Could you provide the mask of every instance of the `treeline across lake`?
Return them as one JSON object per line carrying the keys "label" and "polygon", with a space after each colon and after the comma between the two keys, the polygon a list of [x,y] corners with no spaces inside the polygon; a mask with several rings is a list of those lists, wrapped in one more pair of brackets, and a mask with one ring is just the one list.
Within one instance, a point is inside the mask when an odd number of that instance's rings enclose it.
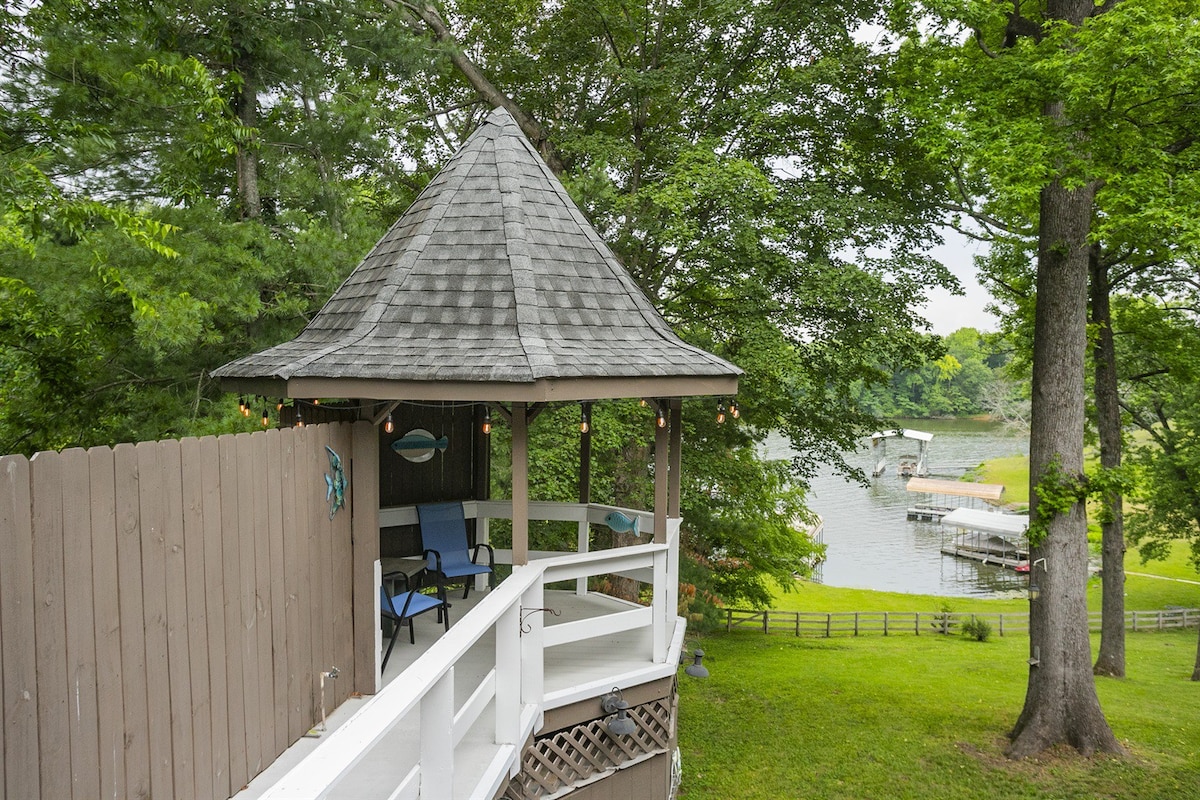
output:
{"label": "treeline across lake", "polygon": [[1023,422],[1028,419],[1029,387],[1027,379],[1014,377],[1011,368],[1012,347],[1000,334],[984,333],[967,326],[941,338],[946,351],[941,357],[920,367],[891,370],[881,366],[882,371],[891,373],[890,381],[877,385],[856,387],[856,398],[868,412],[883,418],[899,418],[959,417],[986,414],[1003,421]]}

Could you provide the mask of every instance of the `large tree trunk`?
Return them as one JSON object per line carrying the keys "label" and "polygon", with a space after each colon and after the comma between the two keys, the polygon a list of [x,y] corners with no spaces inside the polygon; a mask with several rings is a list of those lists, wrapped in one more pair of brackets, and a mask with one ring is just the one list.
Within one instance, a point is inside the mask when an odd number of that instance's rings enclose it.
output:
{"label": "large tree trunk", "polygon": [[[1101,466],[1106,470],[1120,468],[1122,455],[1122,438],[1115,349],[1112,327],[1108,270],[1101,260],[1098,247],[1093,247],[1091,254],[1091,315],[1097,338],[1093,351],[1094,371],[1094,391]],[[1125,677],[1124,569],[1123,500],[1120,490],[1106,492],[1102,500],[1105,512],[1101,520],[1102,540],[1102,624],[1099,654],[1093,669],[1095,674],[1116,677]]]}
{"label": "large tree trunk", "polygon": [[[241,219],[258,219],[262,212],[257,166],[257,155],[252,141],[239,141],[235,155],[237,184]],[[239,70],[242,82],[235,101],[235,108],[240,124],[251,129],[257,126],[257,89],[250,70],[246,68],[244,56],[239,62]]]}
{"label": "large tree trunk", "polygon": [[[1085,508],[1079,499],[1064,513],[1054,513],[1037,495],[1038,484],[1055,465],[1066,481],[1082,480],[1083,452],[1089,232],[1095,188],[1092,184],[1070,190],[1056,181],[1041,192],[1033,367],[1030,452],[1031,522],[1045,526],[1044,536],[1031,550],[1030,582],[1040,586],[1040,598],[1030,604],[1031,662],[1024,708],[1012,732],[1009,756],[1019,759],[1060,743],[1068,743],[1084,753],[1123,751],[1107,724],[1096,695],[1091,659],[1086,598],[1088,555]],[[1061,117],[1061,105],[1048,103],[1047,113]]]}

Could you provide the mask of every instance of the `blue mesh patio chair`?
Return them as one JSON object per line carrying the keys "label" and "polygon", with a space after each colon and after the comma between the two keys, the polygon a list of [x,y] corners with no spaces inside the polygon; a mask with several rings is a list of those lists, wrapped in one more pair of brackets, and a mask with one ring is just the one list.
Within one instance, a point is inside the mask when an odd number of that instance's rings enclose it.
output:
{"label": "blue mesh patio chair", "polygon": [[[467,599],[473,576],[487,574],[490,588],[494,587],[494,550],[489,544],[478,544],[473,549],[469,548],[464,512],[461,501],[417,505],[417,509],[428,572],[450,583],[463,580],[465,584],[463,599]],[[487,564],[478,563],[481,551],[487,552]]]}
{"label": "blue mesh patio chair", "polygon": [[[385,668],[401,628],[407,621],[410,635],[410,643],[415,644],[415,633],[413,623],[413,618],[427,611],[436,609],[438,613],[438,621],[443,622],[445,630],[449,630],[449,605],[446,601],[444,587],[439,582],[436,595],[429,595],[413,590],[401,592],[392,596],[384,586],[380,586],[380,598],[381,618],[393,622],[391,638],[380,669]],[[407,587],[407,576],[403,573],[392,573],[385,577],[389,579],[402,579]]]}

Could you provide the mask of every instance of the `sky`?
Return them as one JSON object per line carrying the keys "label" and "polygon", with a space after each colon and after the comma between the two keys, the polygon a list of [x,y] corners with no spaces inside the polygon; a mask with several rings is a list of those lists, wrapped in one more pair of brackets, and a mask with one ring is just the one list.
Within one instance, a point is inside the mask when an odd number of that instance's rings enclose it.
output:
{"label": "sky", "polygon": [[963,296],[955,296],[942,289],[930,290],[923,314],[931,324],[933,333],[945,335],[964,327],[973,327],[981,331],[994,331],[998,329],[998,318],[984,310],[990,298],[986,290],[980,285],[973,262],[974,256],[984,253],[983,245],[952,230],[943,231],[945,243],[931,251],[932,255],[948,267],[958,278],[965,292]]}

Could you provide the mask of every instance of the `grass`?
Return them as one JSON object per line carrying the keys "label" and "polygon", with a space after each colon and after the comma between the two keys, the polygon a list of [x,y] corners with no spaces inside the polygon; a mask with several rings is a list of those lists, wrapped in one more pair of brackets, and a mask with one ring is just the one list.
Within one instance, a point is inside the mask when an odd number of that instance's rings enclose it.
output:
{"label": "grass", "polygon": [[1024,637],[995,638],[982,643],[958,637],[866,637],[855,639],[814,640],[747,632],[713,634],[700,639],[712,677],[703,681],[680,679],[680,737],[684,774],[681,797],[693,800],[755,798],[903,799],[1028,798],[1159,800],[1200,798],[1200,684],[1189,681],[1196,644],[1195,631],[1129,634],[1129,679],[1096,681],[1101,702],[1116,735],[1132,753],[1128,759],[1083,758],[1066,749],[1041,757],[1013,763],[1003,756],[1006,737],[1022,705],[1027,677],[1028,640]]}
{"label": "grass", "polygon": [[967,478],[974,481],[984,483],[1001,484],[1005,486],[1003,501],[1012,506],[1027,507],[1029,502],[1029,467],[1028,456],[1015,455],[988,460],[968,472]]}

